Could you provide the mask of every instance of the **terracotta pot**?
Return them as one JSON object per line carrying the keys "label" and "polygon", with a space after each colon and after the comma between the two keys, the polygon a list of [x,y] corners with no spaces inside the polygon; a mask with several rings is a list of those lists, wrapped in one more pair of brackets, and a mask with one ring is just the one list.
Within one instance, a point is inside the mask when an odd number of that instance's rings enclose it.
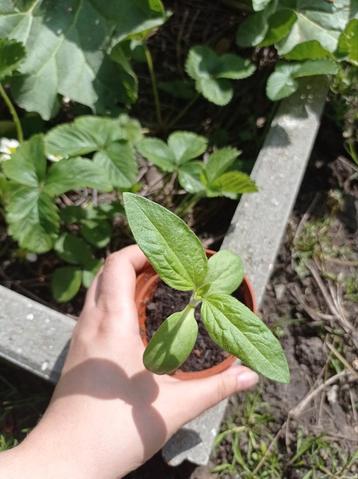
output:
{"label": "terracotta pot", "polygon": [[[145,347],[148,343],[146,332],[146,318],[147,320],[146,309],[151,300],[160,281],[160,277],[148,262],[142,272],[138,275],[136,283],[136,292],[135,299],[138,312],[138,318],[140,329],[140,334]],[[185,372],[178,369],[172,376],[182,380],[196,379],[211,376],[227,369],[235,362],[237,358],[231,355],[220,363],[212,367],[199,371]],[[256,312],[256,301],[252,285],[246,276],[245,276],[239,290],[244,304],[254,312]],[[205,250],[208,257],[216,253],[212,250]]]}

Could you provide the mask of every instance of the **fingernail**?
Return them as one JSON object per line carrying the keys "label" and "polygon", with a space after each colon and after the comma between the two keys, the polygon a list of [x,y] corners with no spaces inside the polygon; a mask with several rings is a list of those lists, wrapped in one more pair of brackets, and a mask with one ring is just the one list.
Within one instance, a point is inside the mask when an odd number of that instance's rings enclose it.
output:
{"label": "fingernail", "polygon": [[254,386],[258,382],[259,378],[258,374],[257,374],[253,371],[245,371],[243,372],[237,376],[237,382],[239,387],[242,388],[246,389]]}

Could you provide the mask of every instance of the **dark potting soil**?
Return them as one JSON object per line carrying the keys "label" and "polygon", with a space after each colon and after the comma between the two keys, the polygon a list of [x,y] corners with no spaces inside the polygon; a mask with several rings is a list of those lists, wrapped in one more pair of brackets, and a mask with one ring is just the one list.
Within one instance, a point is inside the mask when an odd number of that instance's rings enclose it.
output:
{"label": "dark potting soil", "polygon": [[[175,312],[183,310],[190,300],[191,292],[184,292],[174,290],[162,282],[160,282],[156,290],[152,299],[147,307],[147,339],[150,340],[163,321],[170,315]],[[198,336],[192,352],[188,358],[180,368],[183,371],[200,371],[216,365],[228,357],[228,353],[224,351],[212,341],[205,328],[201,319],[198,308],[195,312],[195,316],[198,322],[199,327]]]}

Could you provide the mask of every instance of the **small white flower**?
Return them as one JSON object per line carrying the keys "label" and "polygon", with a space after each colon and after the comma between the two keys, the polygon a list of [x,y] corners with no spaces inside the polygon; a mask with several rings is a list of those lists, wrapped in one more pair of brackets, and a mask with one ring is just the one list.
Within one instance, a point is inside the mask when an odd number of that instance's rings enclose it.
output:
{"label": "small white flower", "polygon": [[61,161],[59,160],[63,159],[63,157],[59,155],[57,155],[49,154],[47,157],[49,161],[56,162]]}
{"label": "small white flower", "polygon": [[0,161],[5,161],[10,159],[12,154],[15,152],[19,145],[19,143],[17,140],[13,139],[4,138],[0,138]]}
{"label": "small white flower", "polygon": [[37,254],[33,253],[27,253],[26,255],[26,259],[30,262],[36,262],[38,258]]}

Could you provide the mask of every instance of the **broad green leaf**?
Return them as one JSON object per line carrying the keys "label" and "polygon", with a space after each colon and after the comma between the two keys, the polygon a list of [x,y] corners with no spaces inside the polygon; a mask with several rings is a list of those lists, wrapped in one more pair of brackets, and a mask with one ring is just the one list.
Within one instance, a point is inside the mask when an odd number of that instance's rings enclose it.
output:
{"label": "broad green leaf", "polygon": [[195,194],[198,193],[205,193],[205,186],[201,179],[203,172],[203,163],[198,161],[190,161],[180,167],[178,175],[179,182],[182,187],[189,193]]}
{"label": "broad green leaf", "polygon": [[67,191],[80,189],[88,187],[97,189],[101,191],[111,191],[111,184],[103,169],[94,162],[90,160],[78,157],[61,160],[50,166],[47,177],[45,182],[44,189],[50,196],[59,196]]}
{"label": "broad green leaf", "polygon": [[139,125],[136,121],[122,115],[116,119],[86,116],[78,118],[71,124],[60,125],[49,132],[46,137],[46,150],[48,154],[64,156],[68,157],[87,154],[95,152],[93,164],[88,170],[87,178],[92,175],[92,182],[86,186],[106,191],[111,190],[110,186],[121,189],[129,188],[135,183],[138,170],[133,150],[130,141],[139,139],[140,134]]}
{"label": "broad green leaf", "polygon": [[202,319],[212,339],[225,350],[236,356],[246,365],[267,377],[278,382],[288,383],[290,378],[288,364],[281,346],[277,339],[263,322],[248,308],[231,296],[223,294],[218,294],[205,297],[201,309]]}
{"label": "broad green leaf", "polygon": [[53,274],[51,284],[51,288],[53,296],[57,302],[63,303],[71,300],[78,292],[81,286],[82,276],[82,272],[79,268],[73,267],[62,267],[56,269]]}
{"label": "broad green leaf", "polygon": [[264,12],[258,12],[258,13],[248,16],[239,27],[237,31],[236,38],[236,43],[241,47],[249,47],[258,45],[259,43],[263,41],[268,31],[268,27],[267,16]]}
{"label": "broad green leaf", "polygon": [[133,147],[126,141],[118,141],[111,144],[102,150],[97,152],[94,157],[94,163],[97,168],[103,169],[103,172],[106,176],[107,182],[115,188],[120,189],[124,189],[131,188],[136,181],[138,173],[138,168],[135,157]]}
{"label": "broad green leaf", "polygon": [[220,149],[215,150],[209,157],[206,165],[205,166],[205,172],[207,180],[209,184],[213,182],[230,168],[241,152],[235,148],[231,147],[225,147]]}
{"label": "broad green leaf", "polygon": [[163,4],[160,0],[121,0],[120,2],[112,1],[92,0],[95,7],[109,20],[115,22],[116,26],[116,40],[121,41],[131,35],[139,34],[150,30],[163,24],[168,17],[168,15],[165,11]]}
{"label": "broad green leaf", "polygon": [[268,4],[265,9],[261,11],[248,16],[240,25],[237,31],[236,37],[236,41],[238,46],[245,47],[249,47],[257,45],[264,40],[269,28],[268,20],[273,12],[274,13],[277,6],[278,0],[274,0]]}
{"label": "broad green leaf", "polygon": [[207,259],[200,241],[184,222],[173,213],[161,206],[147,199],[131,193],[124,193],[124,205],[130,228],[136,241],[163,281],[173,288],[180,290],[194,290],[202,284],[207,271]]}
{"label": "broad green leaf", "polygon": [[340,32],[344,29],[346,24],[354,13],[356,6],[354,6],[355,1],[347,0],[337,0],[333,2],[318,0],[280,0],[282,5],[292,6],[292,11],[296,14],[297,19],[290,32],[287,37],[282,40],[276,45],[279,55],[284,55],[291,51],[298,44],[309,41],[316,40],[320,43],[323,48],[330,52],[334,52],[336,49]]}
{"label": "broad green leaf", "polygon": [[271,1],[272,0],[252,0],[253,8],[256,11],[260,11],[264,9]]}
{"label": "broad green leaf", "polygon": [[126,55],[123,48],[121,44],[117,44],[111,51],[110,58],[116,63],[117,63],[120,69],[118,81],[120,84],[128,101],[133,103],[137,100],[138,88],[138,80],[130,62],[130,57]]}
{"label": "broad green leaf", "polygon": [[201,289],[202,293],[206,296],[213,294],[223,293],[230,294],[237,290],[242,282],[244,274],[243,264],[240,257],[230,251],[225,250],[221,250],[209,258],[208,263],[208,270],[204,281],[204,285]]}
{"label": "broad green leaf", "polygon": [[321,59],[328,58],[332,56],[330,52],[323,48],[320,43],[316,40],[312,40],[299,44],[295,48],[285,55],[285,60],[293,60],[297,61],[306,60],[316,60]]}
{"label": "broad green leaf", "polygon": [[93,246],[97,248],[102,248],[106,247],[109,243],[111,239],[112,230],[110,224],[105,220],[87,220],[83,222],[80,230],[83,237]]}
{"label": "broad green leaf", "polygon": [[64,233],[57,240],[54,246],[54,248],[60,258],[69,263],[76,265],[80,265],[84,267],[92,263],[93,257],[91,249],[86,242],[82,239],[72,234]]}
{"label": "broad green leaf", "polygon": [[11,159],[3,163],[3,171],[8,178],[22,185],[33,187],[38,187],[39,183],[44,181],[46,173],[46,159],[44,151],[43,135],[36,135],[17,148]]}
{"label": "broad green leaf", "polygon": [[290,95],[295,92],[298,88],[298,83],[295,79],[294,74],[299,68],[299,64],[279,64],[274,71],[267,80],[266,89],[267,96],[273,101],[277,101],[282,99]]}
{"label": "broad green leaf", "polygon": [[236,171],[231,171],[226,173],[225,173],[218,178],[208,186],[208,196],[226,196],[235,200],[239,194],[255,192],[258,191],[255,182],[246,174],[242,172]]}
{"label": "broad green leaf", "polygon": [[156,138],[145,138],[136,145],[138,150],[142,156],[159,168],[164,171],[170,172],[174,171],[175,167],[175,158],[174,154],[164,141]]}
{"label": "broad green leaf", "polygon": [[161,140],[156,138],[147,138],[138,143],[137,147],[140,153],[151,162],[164,171],[173,172],[186,163],[204,153],[207,147],[207,139],[192,132],[178,131],[171,134],[168,139],[168,144]]}
{"label": "broad green leaf", "polygon": [[67,225],[80,222],[85,219],[87,218],[87,214],[86,209],[81,206],[73,205],[69,205],[62,208],[60,210],[60,215],[61,221],[62,221]]}
{"label": "broad green leaf", "polygon": [[337,48],[336,55],[338,59],[348,61],[354,65],[358,66],[358,19],[352,19],[347,25],[345,29],[339,38],[338,46]]}
{"label": "broad green leaf", "polygon": [[189,76],[195,80],[198,78],[205,78],[209,79],[212,75],[218,66],[218,56],[215,51],[208,47],[203,45],[199,45],[191,48],[188,55],[185,67],[187,72]]}
{"label": "broad green leaf", "polygon": [[[331,53],[335,51],[340,33],[345,27],[348,21],[357,14],[357,5],[356,0],[337,0],[333,2],[320,0],[272,0],[263,10],[248,17],[240,26],[237,33],[237,44],[244,47],[257,45],[261,43],[265,45],[274,44],[280,56],[286,55],[303,43],[317,41],[324,50]],[[302,57],[298,59],[313,59],[311,56],[303,58],[303,51],[295,54]]]}
{"label": "broad green leaf", "polygon": [[6,77],[11,76],[18,67],[23,60],[25,56],[25,51],[24,47],[22,43],[16,41],[3,38],[0,38],[0,80]]}
{"label": "broad green leaf", "polygon": [[118,118],[119,126],[122,132],[123,138],[121,138],[133,144],[135,144],[140,141],[143,137],[141,125],[137,119],[132,118],[125,114],[120,114]]}
{"label": "broad green leaf", "polygon": [[30,251],[38,253],[43,253],[52,249],[55,237],[57,236],[59,228],[59,220],[58,209],[49,196],[35,188],[26,186],[13,184],[7,196],[6,218],[9,224],[9,231],[11,236],[18,241],[21,247]]}
{"label": "broad green leaf", "polygon": [[232,85],[230,81],[226,79],[201,78],[196,81],[196,87],[197,91],[201,93],[206,99],[215,104],[219,106],[225,106],[232,100],[233,96],[233,89]]}
{"label": "broad green leaf", "polygon": [[120,200],[115,200],[111,199],[109,203],[100,203],[97,208],[94,209],[94,216],[88,216],[88,219],[108,219],[112,220],[114,218],[119,216],[117,215],[125,216],[124,208]]}
{"label": "broad green leaf", "polygon": [[194,346],[199,328],[194,316],[194,308],[188,307],[182,311],[174,313],[167,318],[161,325],[152,338],[144,353],[143,360],[145,367],[149,370],[157,374],[170,374],[180,367],[190,354]]}
{"label": "broad green leaf", "polygon": [[264,39],[260,42],[260,46],[269,46],[274,44],[286,37],[289,33],[292,27],[296,21],[297,17],[294,11],[290,9],[283,8],[277,11],[272,15],[270,17],[268,21],[268,32]]}
{"label": "broad green leaf", "polygon": [[298,83],[296,79],[307,76],[324,75],[335,74],[339,68],[333,60],[308,60],[303,62],[280,64],[276,67],[275,71],[271,74],[267,82],[266,89],[268,97],[274,101],[279,100],[290,95],[298,89]]}
{"label": "broad green leaf", "polygon": [[135,131],[134,137],[137,138],[139,125],[136,121],[131,119],[125,115],[121,115],[120,117],[115,119],[103,117],[89,116],[83,116],[76,118],[74,122],[60,125],[52,129],[45,137],[46,149],[46,153],[62,157],[71,157],[84,155],[102,150],[114,142],[121,140],[133,141],[133,127]]}
{"label": "broad green leaf", "polygon": [[338,69],[338,65],[334,61],[330,60],[308,60],[300,64],[300,68],[295,72],[293,74],[295,78],[299,78],[308,76],[323,75],[333,75],[337,73]]}
{"label": "broad green leaf", "polygon": [[176,131],[169,136],[168,141],[168,145],[175,157],[177,164],[182,165],[188,161],[196,158],[205,152],[208,142],[206,138],[191,132],[181,131]]}
{"label": "broad green leaf", "polygon": [[225,105],[230,101],[233,95],[233,88],[229,79],[238,79],[245,78],[253,73],[254,69],[253,65],[249,62],[236,55],[230,54],[219,55],[207,46],[196,46],[190,49],[186,62],[185,68],[189,76],[195,80],[196,90],[210,101],[218,105]]}
{"label": "broad green leaf", "polygon": [[[128,102],[128,93],[122,85],[123,76],[127,74],[121,66],[111,60],[108,53],[114,39],[119,40],[132,33],[137,33],[162,23],[166,18],[161,9],[151,1],[137,0],[108,0],[104,2],[97,0],[67,0],[63,2],[55,2],[34,0],[28,8],[22,9],[16,1],[8,2],[8,8],[0,9],[0,37],[8,37],[23,42],[28,53],[24,61],[20,66],[20,70],[23,75],[13,83],[13,92],[19,105],[29,111],[36,111],[45,119],[49,119],[56,111],[58,107],[57,95],[61,94],[98,111],[104,111],[111,108],[119,101]],[[130,101],[137,92],[131,92]]]}
{"label": "broad green leaf", "polygon": [[220,64],[217,69],[215,73],[215,78],[220,78],[232,80],[238,80],[246,78],[252,75],[256,69],[254,65],[248,60],[241,57],[237,55],[231,54],[223,54],[220,59]]}
{"label": "broad green leaf", "polygon": [[46,162],[42,135],[36,135],[20,146],[8,161],[4,162],[3,169],[6,176],[11,180],[7,194],[6,209],[6,217],[9,224],[9,232],[19,243],[22,248],[39,253],[45,252],[51,249],[59,228],[59,220],[57,207],[43,189],[46,173]]}

